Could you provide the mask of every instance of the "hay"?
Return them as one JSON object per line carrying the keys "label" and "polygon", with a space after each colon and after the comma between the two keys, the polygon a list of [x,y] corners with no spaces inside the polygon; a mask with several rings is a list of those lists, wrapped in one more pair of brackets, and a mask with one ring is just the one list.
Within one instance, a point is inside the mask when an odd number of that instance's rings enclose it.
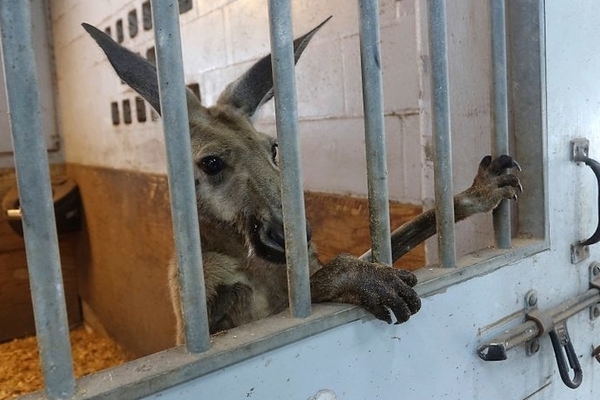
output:
{"label": "hay", "polygon": [[[6,400],[42,389],[43,383],[38,355],[37,340],[35,336],[0,344],[0,400]],[[116,344],[108,338],[83,327],[70,331],[75,375],[77,377],[121,364],[132,358]]]}

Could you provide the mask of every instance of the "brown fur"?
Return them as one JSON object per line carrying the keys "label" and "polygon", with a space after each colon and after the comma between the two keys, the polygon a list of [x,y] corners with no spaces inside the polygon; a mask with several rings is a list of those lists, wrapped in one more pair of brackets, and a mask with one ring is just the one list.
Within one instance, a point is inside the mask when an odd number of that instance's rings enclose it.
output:
{"label": "brown fur", "polygon": [[[226,88],[215,106],[206,109],[190,91],[187,95],[192,152],[201,237],[210,332],[232,328],[283,311],[288,305],[288,300],[283,233],[280,178],[275,151],[276,139],[255,130],[250,119],[258,107],[272,97],[272,80],[270,55],[260,60],[243,75]],[[405,321],[420,308],[420,300],[413,288],[417,281],[412,273],[342,254],[324,266],[320,263],[313,248],[309,242],[311,297],[314,302],[333,301],[355,304],[363,307],[380,319],[391,322],[390,309],[398,322]],[[473,214],[492,210],[503,198],[515,198],[521,186],[515,175],[502,175],[505,169],[519,166],[507,155],[493,160],[488,156],[483,159],[472,187],[455,197],[456,220],[460,220]],[[159,111],[160,107],[155,70],[145,60],[117,44],[103,33],[84,23],[85,28],[104,50],[119,76],[142,95]],[[417,217],[394,232],[392,236],[394,260],[436,232],[435,214],[430,211]],[[177,324],[177,342],[182,344],[184,327],[179,300],[179,280],[177,266],[172,262],[169,271],[169,281]],[[296,59],[323,23],[294,42]]]}

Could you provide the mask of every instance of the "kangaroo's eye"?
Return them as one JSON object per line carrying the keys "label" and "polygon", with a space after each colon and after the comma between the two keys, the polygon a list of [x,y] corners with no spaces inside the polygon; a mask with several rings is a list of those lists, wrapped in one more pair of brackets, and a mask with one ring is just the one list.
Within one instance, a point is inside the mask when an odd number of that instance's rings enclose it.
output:
{"label": "kangaroo's eye", "polygon": [[225,165],[221,158],[214,156],[208,156],[201,159],[199,165],[202,171],[209,175],[215,175],[220,172],[224,169]]}
{"label": "kangaroo's eye", "polygon": [[275,165],[278,165],[278,144],[276,143],[274,143],[271,148],[272,158],[273,161]]}

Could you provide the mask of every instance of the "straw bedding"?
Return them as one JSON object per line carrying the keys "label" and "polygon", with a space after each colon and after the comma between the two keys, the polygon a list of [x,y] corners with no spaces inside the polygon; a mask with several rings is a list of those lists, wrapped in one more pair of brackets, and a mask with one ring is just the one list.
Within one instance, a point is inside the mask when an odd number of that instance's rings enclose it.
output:
{"label": "straw bedding", "polygon": [[[13,399],[18,396],[42,389],[43,383],[38,355],[36,336],[0,343],[0,400]],[[79,327],[70,332],[75,374],[78,377],[124,363],[131,357],[114,342],[108,338],[83,327]]]}

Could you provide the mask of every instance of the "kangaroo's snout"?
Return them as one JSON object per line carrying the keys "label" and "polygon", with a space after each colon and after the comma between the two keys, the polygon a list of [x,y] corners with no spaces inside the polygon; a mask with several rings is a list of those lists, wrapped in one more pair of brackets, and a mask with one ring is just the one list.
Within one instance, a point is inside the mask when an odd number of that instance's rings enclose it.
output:
{"label": "kangaroo's snout", "polygon": [[278,227],[272,227],[267,230],[266,234],[268,239],[273,243],[277,245],[284,250],[285,250],[285,238],[284,231],[283,227],[276,226]]}
{"label": "kangaroo's snout", "polygon": [[[273,242],[277,244],[285,251],[285,235],[283,225],[279,225],[277,226],[273,226],[267,230],[267,237]],[[307,243],[310,243],[312,235],[312,232],[310,226],[307,221],[306,226],[306,233]]]}
{"label": "kangaroo's snout", "polygon": [[[251,243],[256,255],[271,262],[284,264],[286,262],[285,253],[285,236],[283,222],[273,223],[266,223],[253,219],[250,225],[250,230],[249,234]],[[307,242],[311,242],[312,232],[308,222],[306,225],[307,238]]]}

